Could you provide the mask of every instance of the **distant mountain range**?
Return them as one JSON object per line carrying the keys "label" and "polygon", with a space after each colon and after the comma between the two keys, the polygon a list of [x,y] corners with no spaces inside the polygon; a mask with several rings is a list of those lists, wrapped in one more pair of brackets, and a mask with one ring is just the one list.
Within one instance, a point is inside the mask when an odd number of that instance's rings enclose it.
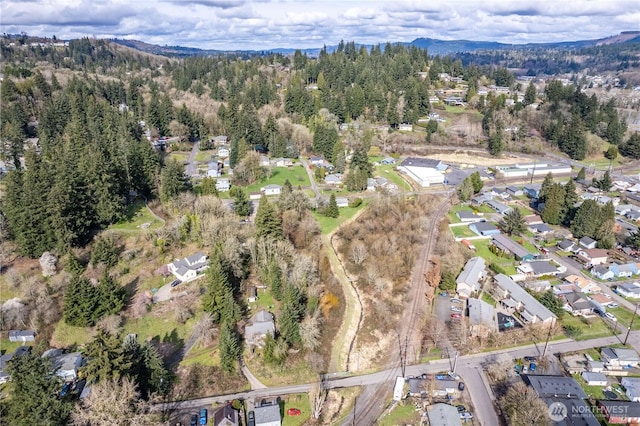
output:
{"label": "distant mountain range", "polygon": [[[444,40],[428,38],[417,38],[410,42],[401,42],[401,44],[426,48],[431,55],[443,55],[453,53],[477,51],[481,50],[520,49],[531,49],[538,48],[559,49],[582,48],[610,44],[633,43],[640,43],[640,31],[628,31],[612,36],[599,39],[549,43],[508,44],[490,41]],[[112,42],[133,48],[142,51],[158,55],[183,57],[190,56],[204,56],[226,54],[243,54],[252,55],[272,52],[286,55],[294,53],[297,49],[291,48],[276,48],[264,50],[216,50],[177,46],[159,46],[135,40],[111,39]],[[322,48],[298,49],[311,56],[317,56]],[[337,49],[337,46],[326,46],[327,51],[332,52]],[[371,48],[371,44],[364,47]],[[387,43],[381,43],[382,47]]]}

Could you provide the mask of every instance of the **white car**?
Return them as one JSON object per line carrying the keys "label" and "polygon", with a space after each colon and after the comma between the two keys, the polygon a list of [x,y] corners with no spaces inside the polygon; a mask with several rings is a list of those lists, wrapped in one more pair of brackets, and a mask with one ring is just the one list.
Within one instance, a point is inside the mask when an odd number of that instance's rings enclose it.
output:
{"label": "white car", "polygon": [[450,309],[453,312],[462,312],[462,308],[454,306],[451,306]]}
{"label": "white car", "polygon": [[605,314],[605,318],[606,317],[612,321],[616,322],[617,320],[617,318],[612,314],[608,312],[606,312]]}
{"label": "white car", "polygon": [[450,301],[452,303],[461,303],[463,302],[459,299],[455,298],[451,298]]}
{"label": "white car", "polygon": [[619,305],[617,303],[613,302],[614,303],[610,303],[609,305],[606,306],[609,308],[617,308]]}

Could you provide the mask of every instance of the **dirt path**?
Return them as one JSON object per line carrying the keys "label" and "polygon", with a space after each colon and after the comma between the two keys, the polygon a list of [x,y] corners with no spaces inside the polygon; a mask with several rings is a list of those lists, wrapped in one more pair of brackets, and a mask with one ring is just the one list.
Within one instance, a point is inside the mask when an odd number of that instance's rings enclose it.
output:
{"label": "dirt path", "polygon": [[322,237],[324,247],[328,256],[334,276],[340,281],[344,296],[345,306],[344,317],[339,330],[334,340],[328,372],[339,372],[348,371],[350,355],[362,318],[362,305],[359,293],[341,262],[333,245],[333,237],[340,227],[348,225],[358,218],[366,209],[362,209],[350,219],[346,221],[331,233]]}

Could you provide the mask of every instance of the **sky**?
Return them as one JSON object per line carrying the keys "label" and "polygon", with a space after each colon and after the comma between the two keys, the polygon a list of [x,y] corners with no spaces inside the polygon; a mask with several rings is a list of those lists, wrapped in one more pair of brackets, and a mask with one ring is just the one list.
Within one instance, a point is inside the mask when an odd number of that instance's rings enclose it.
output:
{"label": "sky", "polygon": [[0,33],[18,33],[67,39],[84,37],[133,39],[160,45],[174,45],[212,49],[314,48],[335,45],[341,40],[367,44],[391,42],[408,42],[420,37],[454,40],[496,41],[506,43],[554,42],[602,38],[627,30],[640,30],[640,0],[424,0],[418,1],[332,0],[29,0],[1,0],[0,5]]}

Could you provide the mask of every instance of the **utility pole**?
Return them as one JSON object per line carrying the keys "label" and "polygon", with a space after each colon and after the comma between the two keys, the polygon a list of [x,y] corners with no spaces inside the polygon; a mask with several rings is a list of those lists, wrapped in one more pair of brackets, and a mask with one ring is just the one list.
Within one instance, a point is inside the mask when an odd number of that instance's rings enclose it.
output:
{"label": "utility pole", "polygon": [[623,344],[626,345],[627,343],[628,338],[630,334],[634,320],[635,320],[638,309],[638,307],[640,304],[636,304],[635,306],[634,313],[630,321],[628,328]]}
{"label": "utility pole", "polygon": [[543,350],[542,357],[545,357],[552,331],[553,327],[549,325],[548,330],[549,330],[547,336],[545,343],[544,349]]}

